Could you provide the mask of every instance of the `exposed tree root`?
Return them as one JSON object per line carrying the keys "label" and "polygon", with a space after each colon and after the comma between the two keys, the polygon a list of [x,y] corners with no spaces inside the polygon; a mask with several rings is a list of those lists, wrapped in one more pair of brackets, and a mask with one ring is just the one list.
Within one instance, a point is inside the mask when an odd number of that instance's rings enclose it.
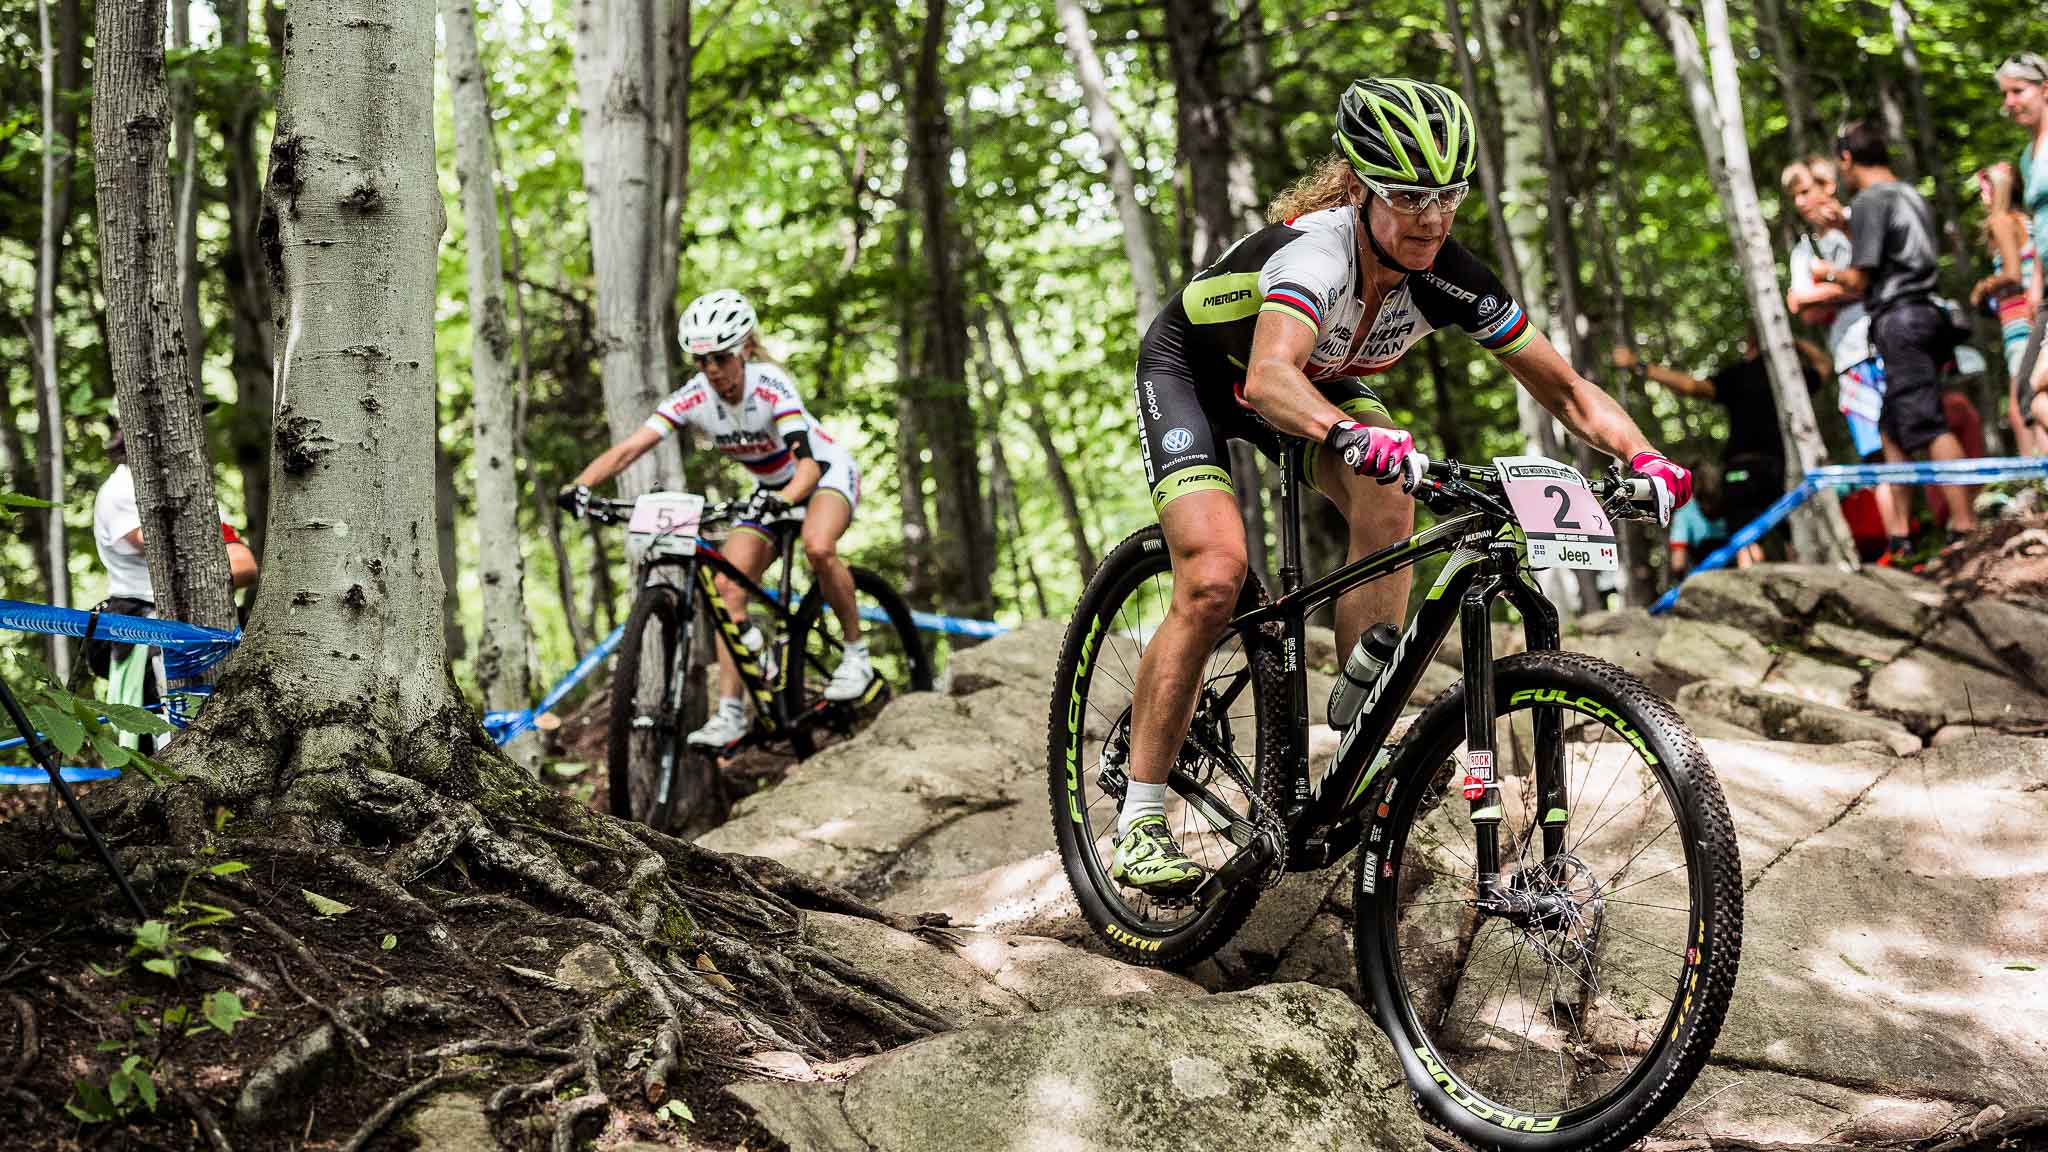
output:
{"label": "exposed tree root", "polygon": [[359,1126],[343,1148],[343,1152],[359,1152],[393,1119],[411,1105],[440,1087],[468,1078],[472,1074],[465,1071],[444,1071],[424,1078],[393,1096]]}

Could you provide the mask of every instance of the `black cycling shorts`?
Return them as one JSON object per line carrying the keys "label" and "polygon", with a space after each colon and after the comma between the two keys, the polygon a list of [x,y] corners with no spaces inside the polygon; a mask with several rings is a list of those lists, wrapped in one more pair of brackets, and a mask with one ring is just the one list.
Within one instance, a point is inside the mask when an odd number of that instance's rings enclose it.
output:
{"label": "black cycling shorts", "polygon": [[1939,436],[1950,431],[1942,407],[1938,365],[1951,349],[1944,344],[1946,316],[1931,304],[1918,301],[1896,305],[1879,315],[1870,325],[1872,343],[1885,362],[1886,388],[1879,422],[1880,430],[1906,453],[1918,453]]}
{"label": "black cycling shorts", "polygon": [[[1282,460],[1283,436],[1242,400],[1242,377],[1234,385],[1200,386],[1180,350],[1184,346],[1172,324],[1163,321],[1154,326],[1141,347],[1136,376],[1136,397],[1144,462],[1155,515],[1177,497],[1199,491],[1234,492],[1224,443],[1231,439],[1245,440],[1274,462]],[[1352,417],[1391,416],[1373,391],[1358,378],[1342,377],[1316,382],[1317,389],[1335,406]],[[1305,456],[1303,481],[1312,488],[1321,444],[1312,444]]]}

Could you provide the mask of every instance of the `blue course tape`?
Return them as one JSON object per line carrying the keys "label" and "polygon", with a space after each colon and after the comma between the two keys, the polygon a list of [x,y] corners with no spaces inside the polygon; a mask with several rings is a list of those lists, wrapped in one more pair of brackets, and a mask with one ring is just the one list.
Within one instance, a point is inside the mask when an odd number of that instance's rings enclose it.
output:
{"label": "blue course tape", "polygon": [[[121,643],[156,646],[165,652],[165,674],[173,681],[197,676],[226,657],[241,640],[241,631],[225,632],[170,620],[102,613],[93,625],[93,636]],[[81,610],[0,599],[0,629],[82,638],[92,614]]]}
{"label": "blue course tape", "polygon": [[2005,457],[1972,459],[1938,463],[1913,461],[1895,463],[1824,466],[1811,471],[1800,484],[1773,503],[1763,514],[1734,534],[1728,542],[1703,559],[1648,609],[1651,615],[1661,615],[1674,607],[1685,581],[1700,573],[1725,566],[1744,548],[1762,538],[1823,486],[1837,489],[1889,483],[1920,485],[1937,484],[1983,484],[2007,480],[2048,479],[2048,458]]}
{"label": "blue course tape", "polygon": [[[48,775],[41,767],[8,765],[0,767],[0,786],[45,785],[50,783]],[[122,774],[116,769],[65,766],[59,770],[65,782],[74,783],[87,782],[115,778]]]}

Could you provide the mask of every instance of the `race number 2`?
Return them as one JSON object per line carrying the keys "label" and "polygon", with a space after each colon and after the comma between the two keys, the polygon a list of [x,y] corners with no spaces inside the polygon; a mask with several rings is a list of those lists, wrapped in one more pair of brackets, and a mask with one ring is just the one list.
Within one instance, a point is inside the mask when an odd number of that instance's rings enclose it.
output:
{"label": "race number 2", "polygon": [[1584,478],[1569,465],[1538,456],[1497,457],[1495,463],[1506,494],[1527,542],[1527,552],[1531,568],[1562,568],[1618,571],[1618,551],[1613,527]]}

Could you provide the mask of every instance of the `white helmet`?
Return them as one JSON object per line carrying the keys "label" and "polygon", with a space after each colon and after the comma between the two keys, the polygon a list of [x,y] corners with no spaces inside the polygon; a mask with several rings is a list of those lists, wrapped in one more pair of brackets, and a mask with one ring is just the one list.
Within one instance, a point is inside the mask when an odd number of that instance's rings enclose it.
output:
{"label": "white helmet", "polygon": [[678,337],[685,352],[693,357],[736,348],[756,326],[757,318],[754,309],[740,292],[729,289],[720,289],[699,297],[690,304],[680,317]]}

